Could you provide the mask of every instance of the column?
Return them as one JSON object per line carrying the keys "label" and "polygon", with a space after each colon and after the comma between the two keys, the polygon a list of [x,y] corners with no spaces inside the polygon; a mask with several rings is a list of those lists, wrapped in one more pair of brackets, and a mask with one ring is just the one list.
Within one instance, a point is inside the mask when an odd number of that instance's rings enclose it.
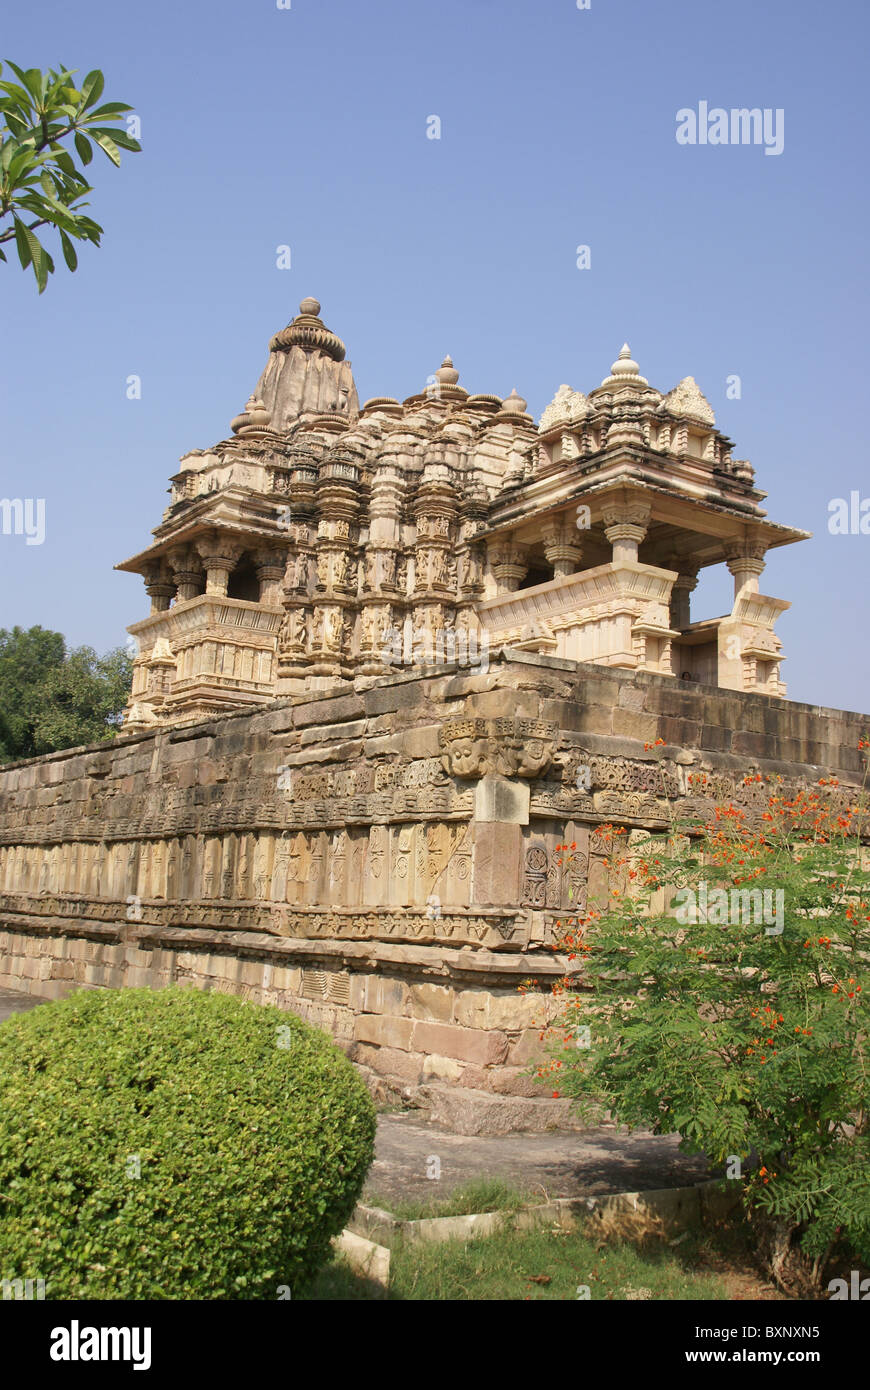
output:
{"label": "column", "polygon": [[630,563],[638,563],[639,546],[646,536],[651,513],[650,503],[643,501],[636,502],[612,503],[603,507],[603,518],[606,537],[613,547],[612,564],[619,565]]}

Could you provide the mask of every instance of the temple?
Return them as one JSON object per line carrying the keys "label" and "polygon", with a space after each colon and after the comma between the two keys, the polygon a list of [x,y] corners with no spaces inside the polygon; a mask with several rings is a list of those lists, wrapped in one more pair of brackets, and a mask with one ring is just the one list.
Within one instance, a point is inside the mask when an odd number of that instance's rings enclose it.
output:
{"label": "temple", "polygon": [[[745,828],[763,830],[771,789],[792,800],[812,792],[838,813],[853,803],[863,780],[867,716],[785,700],[775,619],[788,604],[759,592],[766,551],[806,534],[767,521],[749,463],[735,460],[706,400],[688,376],[666,395],[650,387],[625,346],[602,384],[587,395],[562,385],[536,426],[519,396],[469,395],[449,358],[409,400],[377,398],[360,407],[344,346],[305,299],[296,318],[272,339],[267,365],[228,441],[184,457],[165,516],[149,548],[120,567],[144,576],[153,612],[130,628],[140,647],[125,725],[112,740],[0,768],[0,986],[58,998],[72,989],[183,986],[226,991],[296,1012],[334,1037],[385,1104],[415,1107],[457,1132],[498,1134],[573,1122],[570,1100],[543,1093],[534,1073],[554,1004],[549,987],[568,967],[557,948],[565,921],[624,892],[631,873],[610,844],[616,826],[630,856],[653,833],[710,822],[724,803]],[[725,616],[694,622],[688,603],[701,568],[724,562],[734,575],[734,604]]]}
{"label": "temple", "polygon": [[[303,299],[298,316],[271,340],[269,358],[244,411],[231,422],[232,439],[186,454],[171,481],[171,502],[149,548],[117,567],[144,576],[152,614],[129,628],[138,646],[126,731],[181,724],[290,696],[297,696],[453,661],[482,668],[494,648],[507,648],[782,698],[782,648],[773,626],[788,602],[759,592],[766,551],[809,534],[768,521],[750,463],[732,458],[732,443],[716,427],[713,411],[691,376],[664,394],[649,385],[625,345],[601,384],[587,394],[563,384],[535,426],[520,395],[468,394],[448,356],[419,393],[403,401],[377,396],[360,407],[344,343],[322,323],[318,301]],[[702,567],[725,562],[734,578],[734,606],[722,617],[692,621],[689,601]]]}

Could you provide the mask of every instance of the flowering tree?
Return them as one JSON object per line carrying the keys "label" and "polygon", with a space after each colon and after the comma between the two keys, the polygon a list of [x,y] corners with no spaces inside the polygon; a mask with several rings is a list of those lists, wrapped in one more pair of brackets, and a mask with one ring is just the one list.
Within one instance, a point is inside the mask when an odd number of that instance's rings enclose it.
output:
{"label": "flowering tree", "polygon": [[[603,1103],[621,1123],[681,1135],[683,1150],[704,1153],[741,1187],[745,1207],[757,1224],[771,1271],[781,1286],[796,1279],[817,1290],[826,1264],[839,1241],[861,1259],[870,1261],[870,1146],[866,1004],[870,978],[870,875],[859,835],[867,817],[833,779],[788,796],[772,782],[760,817],[731,805],[719,805],[707,825],[678,826],[628,845],[624,829],[602,826],[611,878],[609,901],[560,922],[557,949],[567,953],[569,972],[557,986],[562,1008],[550,1036],[550,1057],[537,1074],[557,1078],[558,1093],[574,1097],[582,1109]],[[559,847],[567,863],[574,849]]]}

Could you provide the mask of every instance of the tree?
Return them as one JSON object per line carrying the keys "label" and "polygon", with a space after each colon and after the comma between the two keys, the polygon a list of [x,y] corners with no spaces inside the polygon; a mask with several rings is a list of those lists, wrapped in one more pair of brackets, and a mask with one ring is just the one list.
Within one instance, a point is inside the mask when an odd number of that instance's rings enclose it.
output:
{"label": "tree", "polygon": [[114,649],[99,658],[90,646],[66,651],[63,635],[35,627],[27,631],[17,627],[10,632],[0,629],[0,761],[10,761],[83,744],[111,739],[118,728],[131,685],[133,663],[125,648]]}
{"label": "tree", "polygon": [[[838,1248],[851,1258],[870,1261],[870,1058],[866,1012],[870,978],[870,874],[860,838],[867,833],[867,816],[854,793],[831,780],[788,794],[776,783],[758,786],[757,810],[717,805],[708,824],[679,827],[626,847],[625,832],[609,825],[598,832],[609,853],[609,900],[559,923],[570,972],[557,989],[562,1006],[549,1063],[537,1069],[585,1107],[603,1103],[621,1123],[681,1135],[681,1147],[721,1165],[757,1229],[759,1250],[779,1285],[818,1294],[825,1267]],[[570,862],[574,846],[559,847]]]}
{"label": "tree", "polygon": [[36,749],[33,737],[33,707],[37,692],[51,671],[62,665],[65,654],[64,638],[60,633],[48,631],[39,626],[26,630],[16,626],[10,631],[0,629],[0,762],[36,755]]}
{"label": "tree", "polygon": [[[131,107],[115,101],[96,106],[105,86],[102,72],[90,71],[78,89],[73,82],[75,72],[62,67],[45,73],[35,68],[25,70],[6,60],[19,82],[0,81],[0,259],[7,260],[1,244],[14,239],[22,268],[32,267],[41,294],[55,268],[54,261],[35,233],[38,228],[49,225],[58,231],[63,256],[70,271],[75,271],[78,262],[73,240],[85,240],[99,246],[102,228],[81,210],[89,205],[84,200],[92,189],[63,141],[70,141],[83,168],[93,159],[93,145],[99,146],[115,166],[120,166],[122,149],[138,153],[141,144],[117,124]],[[11,225],[2,226],[4,219],[11,219]]]}

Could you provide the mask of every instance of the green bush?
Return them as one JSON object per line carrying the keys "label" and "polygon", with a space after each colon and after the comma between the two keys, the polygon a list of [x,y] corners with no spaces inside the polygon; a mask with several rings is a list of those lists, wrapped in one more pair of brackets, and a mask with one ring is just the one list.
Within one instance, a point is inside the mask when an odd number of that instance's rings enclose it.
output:
{"label": "green bush", "polygon": [[83,991],[0,1024],[0,1278],[45,1279],[48,1299],[274,1299],[302,1289],[328,1257],[329,1240],[343,1228],[357,1200],[373,1156],[375,1114],[363,1082],[328,1037],[291,1014],[221,994],[173,988],[161,990]]}

